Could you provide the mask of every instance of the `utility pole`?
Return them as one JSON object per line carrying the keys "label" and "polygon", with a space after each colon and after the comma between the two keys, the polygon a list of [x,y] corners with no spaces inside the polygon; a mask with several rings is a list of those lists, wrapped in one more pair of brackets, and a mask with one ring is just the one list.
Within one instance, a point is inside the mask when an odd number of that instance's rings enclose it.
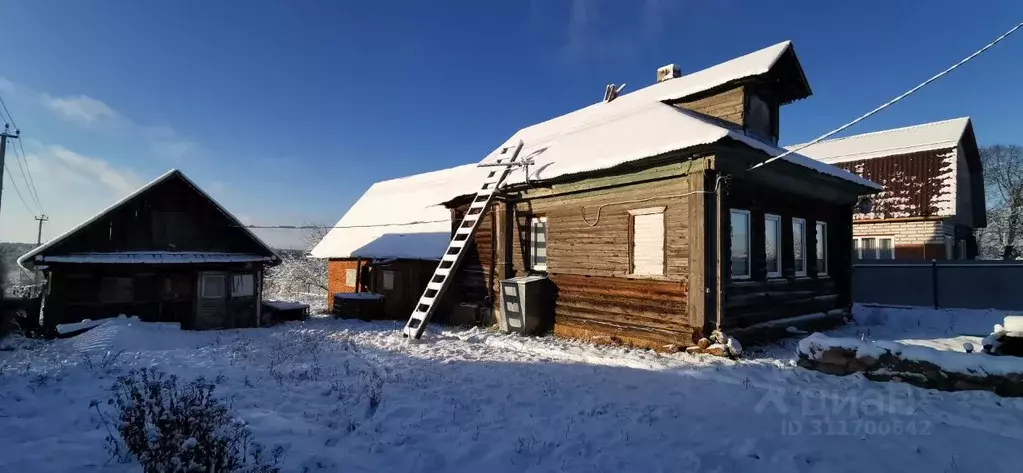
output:
{"label": "utility pole", "polygon": [[[39,215],[41,216],[34,217],[38,222],[37,247],[41,246],[41,237],[42,227],[43,223],[49,219],[45,214]],[[40,278],[41,272],[35,269],[33,276],[34,282],[38,284]]]}
{"label": "utility pole", "polygon": [[2,201],[3,177],[3,173],[5,166],[5,159],[7,139],[10,138],[14,139],[18,138],[20,134],[20,130],[15,130],[15,134],[11,134],[9,131],[10,127],[8,123],[4,125],[4,131],[0,135],[0,201]]}
{"label": "utility pole", "polygon": [[49,219],[45,214],[33,218],[39,222],[38,226],[37,241],[37,247],[41,245],[41,235],[42,227],[43,223]]}

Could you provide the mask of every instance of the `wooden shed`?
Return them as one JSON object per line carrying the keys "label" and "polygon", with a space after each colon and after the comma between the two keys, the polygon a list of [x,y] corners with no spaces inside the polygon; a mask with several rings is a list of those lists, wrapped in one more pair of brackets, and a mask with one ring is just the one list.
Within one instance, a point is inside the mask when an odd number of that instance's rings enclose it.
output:
{"label": "wooden shed", "polygon": [[[330,232],[311,250],[311,256],[328,259],[329,304],[333,304],[335,294],[367,291],[384,296],[382,318],[400,320],[408,317],[426,286],[449,241],[451,226],[450,212],[442,203],[449,198],[448,192],[469,191],[485,173],[473,164],[376,183],[371,186],[345,214]],[[441,316],[437,322],[450,321],[450,317]]]}
{"label": "wooden shed", "polygon": [[281,263],[275,252],[193,182],[177,170],[171,170],[88,220],[19,258],[19,264],[29,270],[42,269],[47,281],[43,316],[45,328],[52,331],[57,324],[115,316],[121,314],[138,316],[145,321],[179,322],[183,328],[198,329],[248,327],[259,325],[262,278],[265,268]]}
{"label": "wooden shed", "polygon": [[[554,331],[558,335],[619,342],[658,349],[687,346],[715,330],[740,333],[788,318],[839,318],[850,306],[852,214],[861,197],[877,192],[880,186],[846,171],[794,153],[751,170],[756,165],[784,152],[777,144],[781,106],[812,94],[791,43],[785,42],[689,75],[670,74],[653,85],[520,130],[482,162],[491,164],[504,157],[520,141],[525,145],[520,154],[531,166],[513,171],[474,238],[473,247],[458,269],[458,288],[447,293],[457,301],[485,305],[501,318],[497,281],[514,276],[543,274],[554,283]],[[463,195],[446,202],[456,222],[465,212],[471,198]]]}

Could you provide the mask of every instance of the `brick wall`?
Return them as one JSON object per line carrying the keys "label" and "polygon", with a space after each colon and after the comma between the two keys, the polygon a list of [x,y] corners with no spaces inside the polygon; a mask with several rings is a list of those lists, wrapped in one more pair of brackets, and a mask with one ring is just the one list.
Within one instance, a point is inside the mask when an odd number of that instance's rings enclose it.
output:
{"label": "brick wall", "polygon": [[853,228],[853,237],[872,236],[880,237],[889,236],[894,237],[895,257],[899,259],[942,259],[946,257],[945,237],[955,235],[952,223],[946,220],[923,220],[919,221],[897,222],[884,221],[868,223],[855,222]]}
{"label": "brick wall", "polygon": [[[355,292],[355,279],[349,276],[357,270],[358,260],[329,260],[327,269],[328,275],[328,307],[332,310],[333,298],[333,294]],[[361,265],[365,265],[368,261],[364,260]]]}

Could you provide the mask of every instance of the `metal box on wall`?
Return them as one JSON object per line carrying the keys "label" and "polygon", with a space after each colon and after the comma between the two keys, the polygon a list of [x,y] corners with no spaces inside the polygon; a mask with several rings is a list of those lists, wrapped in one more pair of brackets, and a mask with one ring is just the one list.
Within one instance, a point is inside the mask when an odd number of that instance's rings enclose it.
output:
{"label": "metal box on wall", "polygon": [[501,281],[501,310],[502,314],[500,326],[502,331],[509,333],[537,334],[548,328],[553,318],[553,305],[551,299],[552,282],[544,276],[528,276],[506,279]]}

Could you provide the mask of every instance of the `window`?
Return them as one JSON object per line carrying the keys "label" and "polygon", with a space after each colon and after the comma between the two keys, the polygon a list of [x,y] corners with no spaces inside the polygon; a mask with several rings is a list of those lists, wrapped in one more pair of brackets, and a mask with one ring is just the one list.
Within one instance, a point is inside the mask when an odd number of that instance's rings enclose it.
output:
{"label": "window", "polygon": [[798,218],[792,218],[793,244],[793,249],[795,276],[806,276],[806,247],[805,220]]}
{"label": "window", "polygon": [[531,255],[531,267],[533,270],[544,271],[547,269],[547,217],[535,217],[531,219],[530,251]]}
{"label": "window", "polygon": [[632,274],[639,275],[652,275],[657,276],[664,275],[664,254],[665,236],[664,207],[654,207],[656,208],[636,209],[629,211],[632,219],[631,252],[631,258]]}
{"label": "window", "polygon": [[765,214],[765,258],[767,277],[781,277],[781,220],[780,216],[771,214]]}
{"label": "window", "polygon": [[235,274],[232,279],[232,286],[231,297],[251,297],[254,293],[254,278],[252,274]]}
{"label": "window", "polygon": [[853,255],[855,259],[865,260],[884,259],[894,259],[894,250],[893,237],[854,237],[854,244]]}
{"label": "window", "polygon": [[827,275],[827,224],[824,222],[816,222],[816,269],[818,275]]}
{"label": "window", "polygon": [[394,289],[394,285],[395,275],[394,271],[386,270],[382,272],[382,282],[383,290],[387,290],[389,291]]}
{"label": "window", "polygon": [[104,303],[130,303],[133,299],[133,289],[132,278],[120,277],[102,277],[100,287],[99,302]]}
{"label": "window", "polygon": [[203,274],[201,278],[201,297],[203,298],[212,299],[223,298],[225,294],[225,279],[223,274]]}
{"label": "window", "polygon": [[748,279],[750,276],[750,231],[749,233],[750,221],[749,212],[745,210],[739,210],[733,209],[730,211],[731,229],[731,277],[734,279]]}
{"label": "window", "polygon": [[350,269],[346,269],[345,276],[346,277],[345,282],[346,286],[354,287],[357,282],[357,270],[353,268],[348,268]]}

